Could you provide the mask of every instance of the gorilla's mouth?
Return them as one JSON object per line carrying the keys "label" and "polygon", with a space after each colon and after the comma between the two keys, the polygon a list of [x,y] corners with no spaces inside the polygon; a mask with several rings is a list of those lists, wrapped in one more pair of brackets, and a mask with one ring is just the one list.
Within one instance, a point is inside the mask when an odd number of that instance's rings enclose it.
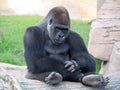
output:
{"label": "gorilla's mouth", "polygon": [[55,39],[55,41],[54,39],[55,43],[62,43],[62,41],[60,40]]}
{"label": "gorilla's mouth", "polygon": [[63,40],[55,39],[54,40],[55,44],[60,44],[64,42]]}

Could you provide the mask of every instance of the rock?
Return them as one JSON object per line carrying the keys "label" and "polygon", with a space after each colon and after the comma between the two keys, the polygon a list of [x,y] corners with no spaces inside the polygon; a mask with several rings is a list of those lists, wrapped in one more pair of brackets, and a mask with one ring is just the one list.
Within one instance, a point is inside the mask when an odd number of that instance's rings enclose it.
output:
{"label": "rock", "polygon": [[106,75],[120,71],[120,42],[116,42],[113,48],[112,53],[110,57],[110,59],[107,63],[106,61],[106,65],[104,61],[104,65],[103,63],[102,66],[100,67],[102,67],[100,71],[101,74],[105,74]]}
{"label": "rock", "polygon": [[99,73],[102,74],[106,75],[107,69],[108,71],[109,63],[108,62],[110,61],[102,61],[101,65],[101,69],[100,69]]}
{"label": "rock", "polygon": [[95,57],[102,60],[107,61],[109,60],[113,46],[115,42],[120,41],[120,0],[106,0],[102,7],[101,8],[98,13],[97,19],[94,21],[93,22],[91,26],[90,37],[88,45],[88,49],[90,53],[91,54]]}
{"label": "rock", "polygon": [[40,81],[34,80],[29,80],[24,78],[24,75],[26,71],[26,66],[16,66],[8,64],[0,63],[0,78],[1,76],[0,81],[0,89],[5,90],[120,90],[120,72],[115,73],[108,76],[110,79],[110,81],[108,85],[100,87],[101,86],[97,87],[91,87],[85,86],[80,83],[76,82],[65,82],[65,81],[60,83],[59,85],[54,86],[50,86]]}

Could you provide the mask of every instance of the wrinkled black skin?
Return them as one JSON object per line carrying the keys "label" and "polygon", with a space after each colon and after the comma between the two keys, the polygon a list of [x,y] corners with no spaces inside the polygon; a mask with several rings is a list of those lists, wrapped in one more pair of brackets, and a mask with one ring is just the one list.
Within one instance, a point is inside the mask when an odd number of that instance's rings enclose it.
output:
{"label": "wrinkled black skin", "polygon": [[[48,75],[52,72],[54,71],[59,73],[63,76],[63,80],[72,81],[79,81],[80,77],[81,79],[83,75],[89,73],[94,73],[95,71],[95,62],[88,52],[82,39],[78,34],[70,30],[70,21],[68,13],[66,9],[62,7],[57,7],[52,9],[41,23],[35,26],[30,26],[32,27],[27,28],[26,32],[24,36],[24,47],[25,51],[24,53],[28,71],[29,72],[33,74],[41,74],[41,75],[48,72]],[[68,72],[66,68],[64,66],[65,61],[67,61],[68,60],[74,60],[77,62],[78,66],[75,72]],[[53,27],[58,26],[58,31],[55,35],[53,34],[50,38],[50,35],[48,33],[48,24],[50,24],[52,28]],[[56,15],[61,14],[61,10],[67,17],[66,19],[67,23],[62,23],[62,21],[58,20],[57,19]],[[58,42],[54,42],[55,36],[56,38],[58,33],[59,34],[62,36],[59,37],[61,37],[65,36],[64,40],[63,38],[59,38]],[[44,78],[47,76],[44,76],[43,79],[39,79],[44,81]],[[54,27],[52,32],[55,33]],[[64,9],[63,12],[60,8]],[[64,33],[61,34],[61,30]],[[65,32],[64,32],[64,30],[65,28]],[[52,22],[52,24],[50,23]],[[60,29],[60,33],[59,31]],[[53,40],[51,40],[52,38]],[[51,20],[52,18],[52,21]]]}

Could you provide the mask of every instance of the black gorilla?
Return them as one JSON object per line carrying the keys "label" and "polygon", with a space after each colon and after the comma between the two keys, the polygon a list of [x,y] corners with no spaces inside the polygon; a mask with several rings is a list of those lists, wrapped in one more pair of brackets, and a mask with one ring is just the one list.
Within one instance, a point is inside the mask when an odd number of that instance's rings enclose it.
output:
{"label": "black gorilla", "polygon": [[62,80],[69,81],[81,82],[86,85],[94,86],[99,85],[103,85],[107,84],[108,80],[108,78],[104,78],[102,75],[94,74],[95,70],[95,61],[91,57],[88,52],[81,37],[76,33],[70,30],[70,20],[69,15],[66,9],[62,7],[56,7],[51,10],[50,10],[48,14],[43,21],[39,24],[35,26],[29,27],[26,32],[24,38],[24,45],[25,53],[24,53],[27,65],[28,71],[26,78],[40,80],[45,82],[48,84],[52,85],[60,83]]}

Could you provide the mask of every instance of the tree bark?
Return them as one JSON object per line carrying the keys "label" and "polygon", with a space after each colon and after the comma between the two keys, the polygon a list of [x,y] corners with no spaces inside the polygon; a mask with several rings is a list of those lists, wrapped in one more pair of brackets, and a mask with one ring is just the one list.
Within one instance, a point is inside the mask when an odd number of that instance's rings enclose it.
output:
{"label": "tree bark", "polygon": [[[21,66],[16,66],[8,64],[0,63],[0,72],[1,70],[0,75],[1,79],[0,80],[0,89],[11,90],[120,90],[120,72],[118,72],[107,76],[110,78],[110,83],[109,81],[108,85],[104,86],[94,87],[90,87],[80,84],[82,83],[74,82],[66,82],[64,81],[62,82],[58,85],[54,86],[50,86],[46,84],[43,82],[35,80],[29,80],[24,78],[24,77],[26,70],[26,65],[25,67]],[[5,89],[6,88],[8,89]]]}

